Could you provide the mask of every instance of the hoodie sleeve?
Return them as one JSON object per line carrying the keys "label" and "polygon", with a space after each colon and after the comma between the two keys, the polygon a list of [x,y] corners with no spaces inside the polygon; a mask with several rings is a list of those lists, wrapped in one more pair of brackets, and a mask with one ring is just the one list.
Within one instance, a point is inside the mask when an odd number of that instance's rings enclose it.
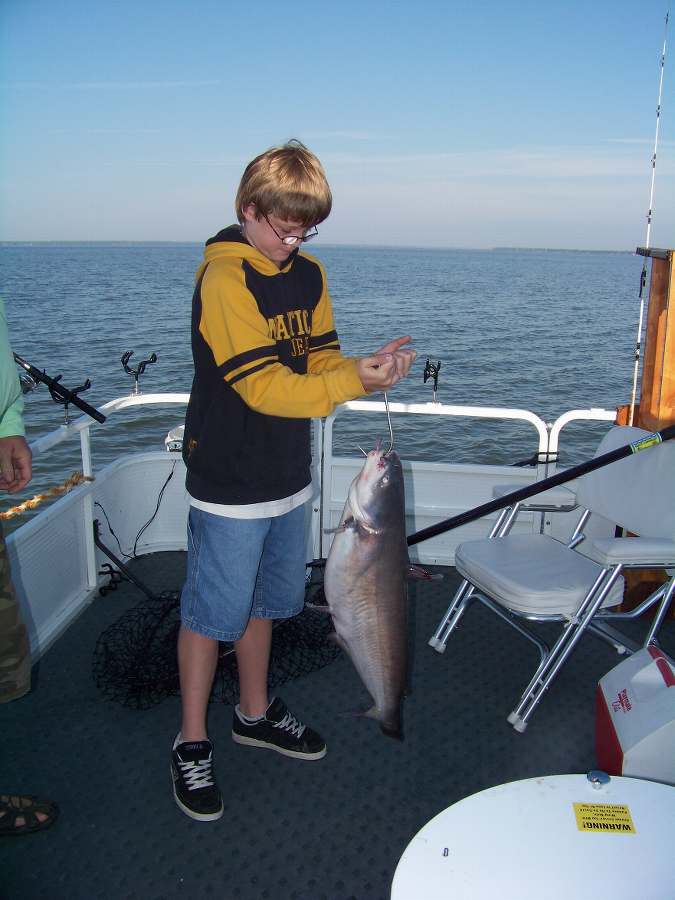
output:
{"label": "hoodie sleeve", "polygon": [[0,438],[25,435],[25,430],[23,422],[23,398],[19,380],[9,340],[4,302],[0,297]]}
{"label": "hoodie sleeve", "polygon": [[315,311],[318,316],[313,320],[309,351],[310,367],[307,375],[297,374],[280,362],[276,342],[269,334],[267,321],[261,314],[254,298],[246,286],[242,269],[225,261],[213,261],[207,269],[201,287],[202,309],[199,331],[210,347],[223,380],[235,390],[249,407],[260,413],[289,418],[306,418],[329,415],[338,404],[365,394],[357,373],[356,360],[342,357],[339,353],[328,296],[322,297]]}

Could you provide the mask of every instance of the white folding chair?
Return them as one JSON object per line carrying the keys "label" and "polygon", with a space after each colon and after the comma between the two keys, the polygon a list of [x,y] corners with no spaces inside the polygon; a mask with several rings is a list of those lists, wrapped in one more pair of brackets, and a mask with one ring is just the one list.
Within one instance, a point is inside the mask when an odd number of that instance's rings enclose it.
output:
{"label": "white folding chair", "polygon": [[[624,588],[623,569],[675,569],[675,441],[669,441],[623,458],[579,477],[575,494],[561,486],[503,510],[487,539],[464,542],[456,549],[455,566],[464,579],[429,644],[441,653],[471,601],[480,601],[539,648],[540,665],[507,720],[522,733],[537,705],[586,630],[612,644],[620,652],[631,652],[654,641],[675,591],[675,576],[629,613],[612,610],[622,601]],[[510,535],[510,530],[519,510],[569,510],[578,505],[584,511],[566,544],[544,533]],[[614,628],[612,622],[636,618],[656,603],[660,604],[641,646]],[[615,426],[604,436],[596,456],[645,438],[650,433],[638,428]],[[521,619],[562,623],[562,631],[551,649]],[[594,538],[583,534],[592,516],[598,516],[632,536]],[[613,536],[617,528],[605,528]]]}

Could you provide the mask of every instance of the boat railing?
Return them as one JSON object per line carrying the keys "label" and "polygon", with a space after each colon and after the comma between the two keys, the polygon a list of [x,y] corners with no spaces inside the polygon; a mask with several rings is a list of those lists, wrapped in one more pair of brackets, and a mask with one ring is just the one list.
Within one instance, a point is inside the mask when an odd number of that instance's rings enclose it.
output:
{"label": "boat railing", "polygon": [[[536,435],[536,450],[533,456],[538,463],[524,474],[521,469],[520,480],[537,481],[555,472],[561,431],[573,421],[615,421],[615,411],[598,408],[570,410],[551,423],[547,423],[539,416],[526,409],[469,405],[449,405],[436,402],[416,403],[388,402],[389,413],[396,415],[426,416],[519,421],[531,426]],[[321,533],[331,526],[335,514],[334,505],[343,503],[344,491],[338,484],[339,498],[334,495],[334,472],[359,465],[358,458],[351,460],[334,452],[334,430],[337,417],[352,413],[385,414],[388,406],[383,402],[372,400],[355,400],[339,406],[333,414],[322,420],[315,419],[313,476],[319,485],[319,498],[314,510],[316,515],[317,553],[321,550]],[[91,428],[108,429],[109,424],[102,425],[85,415],[62,425],[31,443],[33,457],[43,455],[56,446],[79,436],[82,473],[87,479],[94,476],[91,447]],[[138,392],[112,400],[98,408],[108,419],[126,409],[144,406],[186,406],[189,400],[189,393],[146,393]],[[412,460],[411,465],[420,465]]]}
{"label": "boat railing", "polygon": [[[43,650],[91,598],[103,576],[100,566],[105,561],[94,540],[94,520],[98,520],[103,539],[127,555],[185,548],[185,518],[189,501],[181,474],[180,440],[167,447],[134,452],[103,463],[111,454],[96,454],[96,474],[92,461],[92,441],[104,441],[120,412],[138,407],[187,406],[188,393],[138,393],[112,400],[99,408],[108,418],[102,425],[85,415],[64,424],[30,444],[35,457],[46,454],[59,445],[79,437],[82,473],[88,479],[9,534],[6,542],[20,600],[29,610],[29,628],[32,647]],[[576,419],[612,421],[615,413],[604,410],[574,410],[550,425],[528,410],[473,406],[454,406],[431,403],[389,403],[390,410],[396,417],[406,415],[521,420],[534,430],[540,465],[525,467],[457,464],[403,460],[409,492],[406,528],[410,533],[489,499],[494,484],[512,484],[514,488],[543,477],[551,464],[551,445],[557,446],[561,429]],[[346,403],[325,420],[315,419],[312,473],[314,492],[308,510],[307,559],[325,557],[329,546],[324,531],[337,523],[351,479],[361,466],[360,457],[338,456],[334,449],[335,418],[359,412],[384,415],[385,403],[369,400]],[[454,532],[448,537],[435,538],[416,547],[419,560],[452,565],[458,534]],[[486,526],[479,521],[475,533],[482,536]]]}
{"label": "boat railing", "polygon": [[[80,436],[82,464],[82,473],[86,476],[92,476],[91,443],[90,433],[92,425],[98,428],[106,428],[105,424],[101,424],[96,422],[88,416],[84,415],[61,426],[32,442],[30,446],[34,457],[46,453],[49,449],[70,439],[76,435]],[[189,400],[189,393],[152,393],[144,394],[140,392],[109,401],[97,409],[107,417],[124,409],[140,406],[182,405],[186,406]]]}
{"label": "boat railing", "polygon": [[[566,412],[551,423],[547,423],[537,415],[525,409],[501,407],[490,407],[466,405],[450,405],[432,402],[422,403],[409,403],[389,402],[389,411],[400,414],[492,419],[497,420],[518,420],[529,424],[535,429],[537,436],[537,456],[543,462],[556,462],[561,431],[570,423],[576,421],[615,421],[616,411],[599,408],[577,409]],[[85,415],[60,426],[30,443],[34,457],[46,453],[49,449],[70,439],[76,435],[80,435],[83,474],[92,475],[90,432],[93,425],[99,428],[106,428]],[[189,393],[140,393],[113,399],[100,407],[99,411],[107,416],[128,408],[141,406],[188,405]],[[346,412],[386,413],[386,405],[380,401],[361,401],[357,400],[340,405],[333,414],[325,419],[321,431],[321,448],[324,461],[322,473],[333,458],[332,449],[333,426],[337,415]]]}
{"label": "boat railing", "polygon": [[[554,423],[547,423],[540,417],[526,409],[464,405],[449,405],[436,402],[407,403],[358,400],[343,404],[330,416],[325,419],[318,449],[321,461],[320,482],[321,486],[319,520],[315,530],[320,555],[326,555],[323,535],[336,527],[348,486],[361,464],[358,458],[349,461],[334,453],[334,430],[337,417],[359,412],[400,415],[448,417],[519,421],[532,427],[536,433],[537,447],[534,457],[536,465],[527,469],[514,470],[511,466],[474,466],[477,481],[484,496],[473,493],[456,496],[457,507],[448,505],[449,490],[441,487],[441,470],[461,472],[460,477],[467,477],[469,465],[463,464],[407,462],[403,464],[415,496],[408,513],[410,531],[490,499],[489,492],[493,483],[511,483],[514,490],[523,484],[540,480],[554,473],[557,464],[560,433],[565,426],[576,421],[615,421],[616,411],[597,408],[573,410],[562,415]],[[454,556],[454,547],[459,538],[434,539],[436,548],[422,555],[429,561],[451,561]],[[544,516],[537,518],[538,527],[545,528]]]}
{"label": "boat railing", "polygon": [[598,408],[592,408],[586,410],[580,409],[568,411],[557,418],[549,427],[549,442],[548,451],[551,458],[557,458],[560,434],[564,427],[574,421],[603,421],[611,423],[616,421],[617,411]]}

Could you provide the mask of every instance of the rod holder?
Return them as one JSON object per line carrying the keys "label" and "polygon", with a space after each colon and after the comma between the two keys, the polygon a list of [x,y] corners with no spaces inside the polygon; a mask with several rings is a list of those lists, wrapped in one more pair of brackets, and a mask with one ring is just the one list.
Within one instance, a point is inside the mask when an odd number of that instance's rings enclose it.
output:
{"label": "rod holder", "polygon": [[[83,384],[77,387],[68,390],[70,397],[66,398],[63,394],[57,391],[55,386],[50,385],[48,389],[53,401],[64,405],[64,424],[67,425],[70,423],[69,410],[69,406],[81,392],[88,390],[91,386],[91,381],[87,378]],[[57,385],[63,375],[59,374],[53,378],[53,382]]]}
{"label": "rod holder", "polygon": [[121,358],[121,363],[126,373],[134,377],[134,387],[133,394],[140,394],[139,381],[140,377],[144,374],[147,365],[156,363],[158,358],[154,351],[149,358],[140,362],[135,369],[128,365],[134,351],[126,351]]}
{"label": "rod holder", "polygon": [[441,366],[441,361],[438,361],[435,365],[431,363],[429,358],[427,358],[423,375],[424,384],[429,378],[433,379],[433,402],[436,402],[438,385],[439,373]]}

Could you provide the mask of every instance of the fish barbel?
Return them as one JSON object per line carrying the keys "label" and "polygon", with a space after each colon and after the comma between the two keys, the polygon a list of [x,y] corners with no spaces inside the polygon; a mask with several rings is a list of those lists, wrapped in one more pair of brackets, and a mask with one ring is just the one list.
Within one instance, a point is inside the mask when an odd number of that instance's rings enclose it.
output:
{"label": "fish barbel", "polygon": [[325,568],[324,591],[335,628],[336,640],[349,656],[373,700],[373,706],[363,714],[377,719],[383,732],[401,739],[401,702],[407,679],[407,585],[408,552],[405,531],[405,503],[402,464],[396,451],[383,452],[378,448],[369,452],[361,471],[352,482],[339,525],[336,530]]}

